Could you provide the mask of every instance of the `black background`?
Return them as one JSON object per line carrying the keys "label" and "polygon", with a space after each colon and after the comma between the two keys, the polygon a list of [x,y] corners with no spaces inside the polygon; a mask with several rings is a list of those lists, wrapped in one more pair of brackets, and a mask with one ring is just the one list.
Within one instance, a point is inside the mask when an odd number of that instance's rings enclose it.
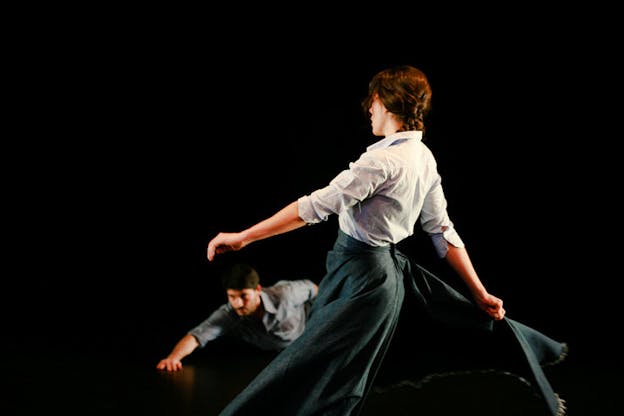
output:
{"label": "black background", "polygon": [[[417,21],[380,23],[377,19],[361,18],[359,26],[348,29],[338,22],[290,20],[278,27],[261,20],[251,22],[228,18],[225,29],[217,29],[219,14],[204,21],[172,19],[99,22],[94,29],[91,21],[29,36],[28,47],[17,50],[15,86],[19,89],[12,108],[18,127],[6,143],[6,235],[10,237],[5,276],[6,344],[11,351],[50,351],[86,355],[162,358],[178,338],[226,300],[217,278],[220,267],[241,260],[256,266],[266,286],[280,279],[308,278],[321,281],[326,253],[336,237],[337,219],[256,243],[209,263],[204,255],[208,241],[220,231],[238,231],[264,219],[293,200],[323,186],[375,141],[359,106],[371,77],[379,70],[398,63],[418,66],[429,76],[433,91],[433,109],[428,120],[426,141],[437,157],[451,216],[487,288],[504,299],[508,315],[570,345],[576,359],[592,362],[608,359],[616,341],[618,271],[609,260],[618,254],[609,241],[615,233],[612,181],[618,169],[609,146],[619,133],[611,123],[618,110],[610,100],[616,87],[608,26],[589,39],[573,21],[555,28],[547,15],[513,24],[505,20],[424,27]],[[436,257],[426,237],[419,232],[400,247],[416,261],[460,285]]]}

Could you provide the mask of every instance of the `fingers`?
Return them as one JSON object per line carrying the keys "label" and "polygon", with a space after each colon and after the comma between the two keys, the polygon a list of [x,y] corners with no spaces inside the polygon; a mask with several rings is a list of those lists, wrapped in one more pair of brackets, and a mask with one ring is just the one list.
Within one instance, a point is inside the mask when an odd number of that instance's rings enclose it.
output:
{"label": "fingers", "polygon": [[207,257],[209,261],[213,260],[216,254],[220,254],[220,252],[217,248],[221,245],[220,244],[217,240],[220,234],[219,234],[209,242],[207,249]]}
{"label": "fingers", "polygon": [[209,261],[213,260],[216,254],[221,254],[227,251],[228,251],[228,247],[223,245],[221,245],[217,246],[216,244],[212,244],[212,242],[210,243],[208,247],[207,252],[207,257]]}
{"label": "fingers", "polygon": [[497,298],[498,308],[498,313],[496,319],[499,320],[503,319],[503,316],[504,318],[506,312],[504,308],[503,307],[503,302],[502,300]]}
{"label": "fingers", "polygon": [[207,250],[207,257],[209,261],[212,261],[214,258],[215,253],[215,249],[211,242],[209,244]]}
{"label": "fingers", "polygon": [[220,233],[210,241],[207,248],[207,257],[210,262],[214,259],[215,255],[220,254],[228,250],[224,243],[224,238],[223,233]]}
{"label": "fingers", "polygon": [[177,361],[173,362],[168,360],[162,360],[157,364],[156,368],[159,370],[164,370],[170,372],[174,372],[182,369],[182,365],[180,361]]}
{"label": "fingers", "polygon": [[506,313],[505,309],[501,307],[492,309],[490,313],[490,314],[495,320],[499,320],[503,319]]}
{"label": "fingers", "polygon": [[502,299],[490,295],[486,302],[482,303],[482,307],[487,314],[492,318],[496,320],[500,320],[503,319],[506,313],[505,309],[503,307],[503,303]]}
{"label": "fingers", "polygon": [[234,251],[238,250],[243,247],[243,243],[239,241],[236,233],[220,233],[210,241],[208,245],[207,252],[207,257],[209,261],[212,261],[217,254],[221,254],[230,251]]}

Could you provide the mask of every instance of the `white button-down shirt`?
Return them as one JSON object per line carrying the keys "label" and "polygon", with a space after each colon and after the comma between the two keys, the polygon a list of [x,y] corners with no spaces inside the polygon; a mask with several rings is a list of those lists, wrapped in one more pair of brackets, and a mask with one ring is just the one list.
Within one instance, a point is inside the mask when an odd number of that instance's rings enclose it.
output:
{"label": "white button-down shirt", "polygon": [[349,164],[349,169],[342,171],[326,186],[298,199],[299,215],[306,223],[312,224],[327,220],[329,215],[338,214],[340,229],[348,235],[373,246],[385,246],[391,243],[396,243],[413,234],[414,226],[419,217],[422,227],[432,238],[438,254],[442,257],[446,256],[447,242],[458,247],[464,246],[447,213],[447,202],[444,195],[436,162],[429,148],[422,144],[422,131],[408,131],[392,134],[368,147],[358,160]]}

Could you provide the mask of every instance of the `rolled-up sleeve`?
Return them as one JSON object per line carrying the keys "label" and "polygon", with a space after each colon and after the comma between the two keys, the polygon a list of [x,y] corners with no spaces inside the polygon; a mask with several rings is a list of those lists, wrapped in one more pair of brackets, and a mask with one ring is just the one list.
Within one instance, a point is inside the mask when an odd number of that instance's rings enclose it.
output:
{"label": "rolled-up sleeve", "polygon": [[421,225],[423,229],[432,239],[433,244],[439,257],[443,258],[447,255],[448,248],[447,244],[449,243],[456,247],[464,247],[464,243],[461,239],[448,215],[447,208],[447,204],[441,183],[441,179],[439,174],[425,198],[420,218]]}
{"label": "rolled-up sleeve", "polygon": [[373,158],[369,157],[363,157],[354,162],[350,163],[348,170],[344,170],[333,179],[328,186],[324,187],[298,199],[298,209],[299,217],[308,224],[312,224],[327,220],[330,214],[338,214],[374,194],[378,186],[384,183],[387,173],[383,165]]}
{"label": "rolled-up sleeve", "polygon": [[227,311],[227,306],[223,305],[212,313],[209,317],[194,328],[189,331],[189,334],[195,337],[199,343],[201,348],[203,347],[209,342],[225,334],[234,325]]}

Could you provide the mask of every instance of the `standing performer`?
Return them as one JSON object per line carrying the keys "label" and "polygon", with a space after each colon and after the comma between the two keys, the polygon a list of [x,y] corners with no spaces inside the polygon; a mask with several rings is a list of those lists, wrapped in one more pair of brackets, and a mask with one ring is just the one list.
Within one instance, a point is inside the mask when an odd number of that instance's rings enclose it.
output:
{"label": "standing performer", "polygon": [[[222,412],[221,416],[263,414],[286,416],[330,415],[343,416],[359,414],[394,333],[405,294],[404,277],[409,283],[409,288],[427,312],[444,320],[457,320],[460,325],[491,328],[495,321],[504,321],[521,344],[538,390],[554,415],[562,411],[562,404],[541,372],[540,362],[560,355],[566,346],[506,317],[502,300],[488,292],[474,269],[466,249],[447,213],[447,205],[435,159],[430,150],[422,141],[425,130],[425,118],[430,108],[432,92],[426,74],[411,66],[399,66],[382,70],[372,78],[363,106],[370,116],[373,135],[381,137],[326,186],[296,200],[266,219],[240,232],[220,233],[208,243],[207,256],[211,262],[218,254],[241,249],[254,242],[326,220],[332,214],[338,214],[339,226],[337,238],[326,259],[326,274],[320,283],[318,295],[311,310],[308,323],[302,335],[278,355]],[[396,244],[412,235],[417,221],[430,236],[439,256],[445,259],[466,284],[473,298],[473,303],[428,272],[411,264],[408,258],[396,249]]]}

